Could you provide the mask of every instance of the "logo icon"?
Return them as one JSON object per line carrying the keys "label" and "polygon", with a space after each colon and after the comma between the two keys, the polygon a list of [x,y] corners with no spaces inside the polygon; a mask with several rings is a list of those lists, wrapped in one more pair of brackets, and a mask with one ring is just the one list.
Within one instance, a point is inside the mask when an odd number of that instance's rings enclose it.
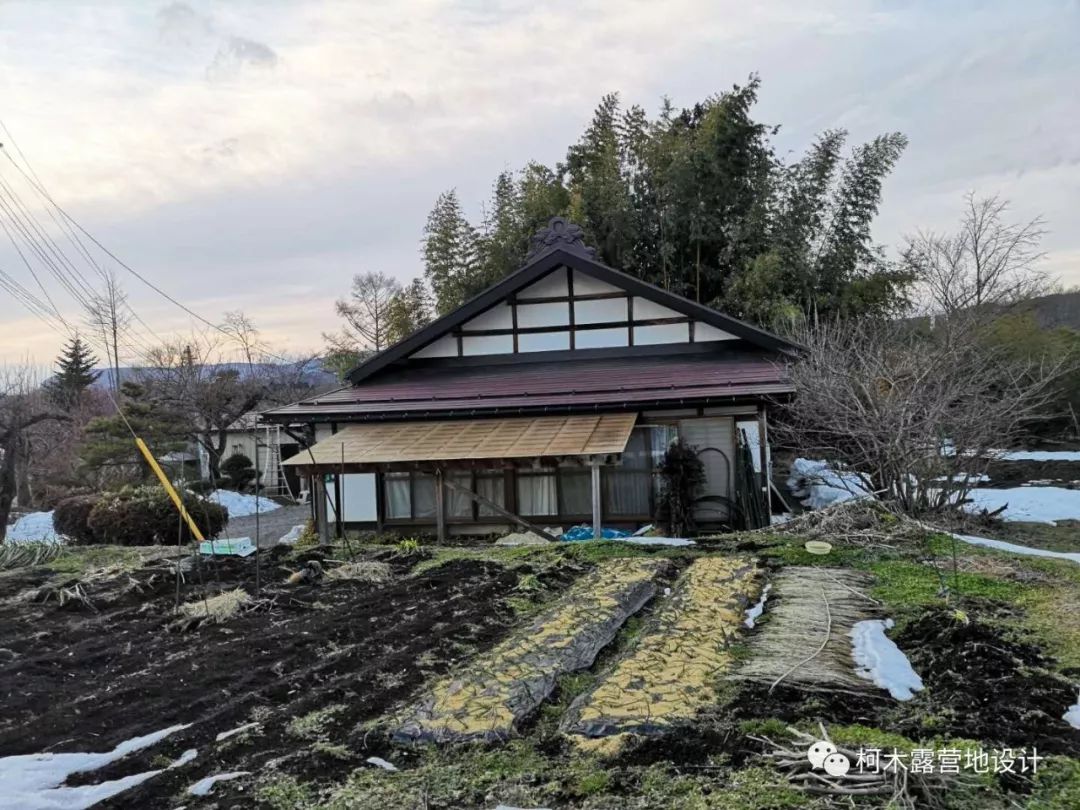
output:
{"label": "logo icon", "polygon": [[847,756],[838,752],[835,745],[827,741],[816,741],[807,751],[807,757],[814,769],[823,769],[831,776],[840,777],[845,775],[849,772],[851,764]]}

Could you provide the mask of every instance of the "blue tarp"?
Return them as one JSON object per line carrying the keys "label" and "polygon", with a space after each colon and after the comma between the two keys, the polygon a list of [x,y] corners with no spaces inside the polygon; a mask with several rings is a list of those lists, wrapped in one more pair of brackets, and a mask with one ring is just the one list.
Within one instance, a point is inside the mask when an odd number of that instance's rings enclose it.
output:
{"label": "blue tarp", "polygon": [[[561,535],[561,540],[569,542],[585,541],[594,539],[594,528],[585,524],[573,527]],[[602,539],[617,539],[626,538],[632,536],[630,532],[609,528],[602,528]]]}

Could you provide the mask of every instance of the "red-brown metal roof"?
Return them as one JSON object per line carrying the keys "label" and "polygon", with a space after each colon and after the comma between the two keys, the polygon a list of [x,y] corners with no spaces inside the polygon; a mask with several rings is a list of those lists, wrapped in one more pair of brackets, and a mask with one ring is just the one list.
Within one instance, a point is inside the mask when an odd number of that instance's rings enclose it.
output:
{"label": "red-brown metal roof", "polygon": [[651,356],[535,363],[509,363],[500,365],[411,368],[385,372],[358,385],[345,388],[265,414],[271,420],[339,419],[343,421],[414,417],[587,410],[644,404],[714,401],[787,393],[792,390],[784,364],[769,356],[741,353],[722,355]]}

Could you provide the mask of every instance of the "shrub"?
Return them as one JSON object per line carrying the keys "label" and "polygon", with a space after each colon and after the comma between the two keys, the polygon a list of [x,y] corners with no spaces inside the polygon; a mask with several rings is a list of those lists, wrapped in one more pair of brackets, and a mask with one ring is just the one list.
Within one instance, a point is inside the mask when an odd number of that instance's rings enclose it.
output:
{"label": "shrub", "polygon": [[225,478],[222,482],[223,486],[239,491],[244,490],[257,476],[251,458],[241,453],[234,453],[221,463],[221,472]]}
{"label": "shrub", "polygon": [[[166,492],[159,486],[128,487],[117,493],[104,496],[91,510],[88,523],[96,542],[123,545],[169,544],[177,542],[178,530],[183,541],[188,543],[192,538],[188,526],[180,520],[177,510]],[[185,507],[205,537],[216,537],[228,522],[228,512],[226,508],[186,492],[182,496]]]}
{"label": "shrub", "polygon": [[101,499],[101,495],[77,495],[68,497],[56,504],[54,509],[53,520],[56,531],[68,538],[71,543],[77,545],[88,545],[97,542],[94,534],[89,525],[89,517],[91,512]]}
{"label": "shrub", "polygon": [[185,486],[189,491],[198,495],[208,495],[216,489],[215,485],[211,481],[204,479],[186,482]]}
{"label": "shrub", "polygon": [[679,537],[686,536],[695,529],[694,505],[704,486],[705,480],[704,466],[695,448],[680,439],[671,444],[664,455],[660,468],[663,484],[660,505],[660,515],[667,523],[672,536]]}

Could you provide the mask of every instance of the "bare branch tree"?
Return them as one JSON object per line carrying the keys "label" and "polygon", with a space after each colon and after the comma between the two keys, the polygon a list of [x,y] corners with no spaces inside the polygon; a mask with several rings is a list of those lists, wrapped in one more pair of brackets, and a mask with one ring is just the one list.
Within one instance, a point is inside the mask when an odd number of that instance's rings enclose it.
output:
{"label": "bare branch tree", "polygon": [[36,371],[28,366],[0,367],[0,544],[6,539],[7,524],[18,489],[18,464],[24,463],[29,431],[46,421],[67,419],[67,415],[54,407],[41,389]]}
{"label": "bare branch tree", "polygon": [[823,327],[800,337],[808,354],[791,369],[797,397],[785,406],[776,433],[803,455],[838,462],[867,477],[872,489],[910,513],[934,510],[962,501],[986,468],[992,448],[1006,446],[1047,409],[1057,379],[1068,370],[1063,359],[1014,359],[982,337],[975,319],[958,319],[927,335],[905,322],[850,322]]}
{"label": "bare branch tree", "polygon": [[102,271],[103,284],[101,290],[84,303],[88,325],[105,350],[107,361],[112,368],[111,385],[114,395],[118,395],[120,384],[119,376],[121,343],[125,339],[131,323],[131,310],[127,303],[127,297],[113,271]]}
{"label": "bare branch tree", "polygon": [[240,310],[230,312],[226,312],[220,328],[224,332],[228,334],[236,341],[241,355],[250,368],[254,363],[262,360],[266,351],[266,347],[255,324]]}
{"label": "bare branch tree", "polygon": [[381,272],[370,272],[353,276],[351,292],[348,299],[339,299],[336,303],[337,314],[345,319],[346,324],[338,335],[324,333],[324,337],[333,351],[344,351],[359,352],[365,349],[380,351],[390,344],[390,319],[392,302],[401,289],[397,281]]}
{"label": "bare branch tree", "polygon": [[954,235],[923,231],[908,239],[903,253],[904,263],[922,282],[929,298],[930,308],[948,315],[983,306],[1006,306],[1025,299],[1049,293],[1055,286],[1051,277],[1038,264],[1045,255],[1039,245],[1046,232],[1042,218],[1038,217],[1022,223],[1007,223],[1004,218],[1010,204],[997,196],[979,198],[970,193],[965,196],[965,212],[959,230]]}

